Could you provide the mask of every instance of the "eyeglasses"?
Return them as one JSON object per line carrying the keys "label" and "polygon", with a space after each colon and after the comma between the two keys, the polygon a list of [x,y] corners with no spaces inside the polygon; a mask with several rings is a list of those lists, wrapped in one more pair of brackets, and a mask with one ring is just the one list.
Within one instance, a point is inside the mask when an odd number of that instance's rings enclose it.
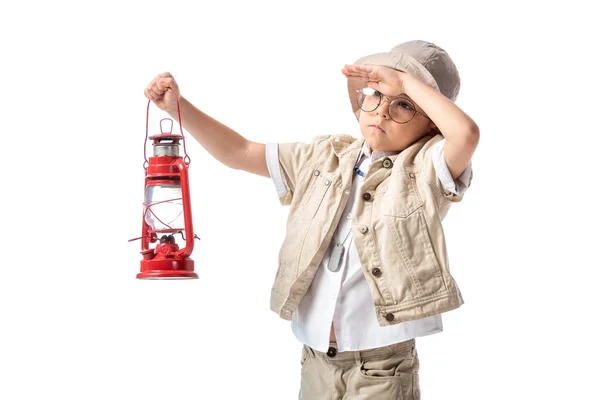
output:
{"label": "eyeglasses", "polygon": [[398,97],[393,99],[380,93],[379,91],[368,87],[357,90],[358,95],[357,99],[359,108],[363,111],[367,112],[371,112],[377,109],[381,103],[383,97],[387,100],[389,104],[388,108],[390,117],[394,122],[402,124],[406,123],[413,119],[416,114],[418,114],[430,120],[430,118],[416,110],[415,106],[407,97]]}

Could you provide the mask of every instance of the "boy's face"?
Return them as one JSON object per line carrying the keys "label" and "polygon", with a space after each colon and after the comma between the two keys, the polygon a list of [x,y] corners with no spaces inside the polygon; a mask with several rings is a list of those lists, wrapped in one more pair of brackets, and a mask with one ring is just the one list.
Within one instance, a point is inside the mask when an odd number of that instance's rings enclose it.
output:
{"label": "boy's face", "polygon": [[[359,125],[363,136],[368,146],[374,151],[378,150],[383,151],[399,151],[403,150],[428,133],[436,126],[431,121],[421,115],[417,114],[407,123],[400,124],[391,119],[389,113],[389,100],[383,97],[378,107],[374,110],[370,112],[360,111],[359,120]],[[413,101],[408,96],[404,95],[398,96],[409,100],[417,111],[424,114],[423,110]]]}

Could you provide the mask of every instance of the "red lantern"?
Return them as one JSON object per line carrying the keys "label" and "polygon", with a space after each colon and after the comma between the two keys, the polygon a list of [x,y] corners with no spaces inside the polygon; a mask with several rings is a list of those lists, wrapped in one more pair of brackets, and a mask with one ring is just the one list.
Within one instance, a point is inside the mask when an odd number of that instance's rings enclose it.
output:
{"label": "red lantern", "polygon": [[[181,135],[172,134],[173,120],[165,118],[160,121],[161,134],[148,137],[148,123],[149,109],[151,101],[149,99],[147,108],[146,137],[144,144],[145,194],[143,209],[141,248],[141,271],[136,277],[140,279],[174,279],[199,278],[194,271],[194,263],[190,256],[193,249],[195,236],[193,230],[188,170],[190,162],[185,147],[178,99],[177,101],[178,113]],[[148,159],[146,155],[146,140],[151,140],[153,145],[153,156]],[[163,121],[170,121],[170,128],[167,133],[163,128]],[[183,143],[185,158],[179,156],[180,141]],[[186,246],[181,249],[177,242],[180,235]],[[158,243],[151,249],[150,243]]]}

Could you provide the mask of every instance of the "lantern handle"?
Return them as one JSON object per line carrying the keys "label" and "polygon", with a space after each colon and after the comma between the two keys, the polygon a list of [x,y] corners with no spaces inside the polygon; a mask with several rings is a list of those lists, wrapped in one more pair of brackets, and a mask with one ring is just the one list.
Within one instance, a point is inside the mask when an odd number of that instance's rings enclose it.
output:
{"label": "lantern handle", "polygon": [[[181,119],[180,107],[179,100],[177,95],[173,89],[169,87],[168,90],[171,90],[175,96],[176,101],[177,105],[178,117],[178,121],[180,128],[184,151],[185,156],[183,160],[187,167],[191,164],[191,159],[187,153],[185,139],[182,128]],[[147,142],[148,138],[148,132],[149,112],[150,104],[153,100],[148,100],[147,108],[146,129],[146,134],[144,144],[144,161],[143,168],[147,170],[148,164],[149,165],[146,153]],[[163,134],[162,129],[162,122],[164,119],[161,121],[161,134]],[[171,125],[171,132],[172,130],[172,123]]]}
{"label": "lantern handle", "polygon": [[[159,121],[160,126],[161,130],[161,134],[172,134],[173,124],[173,120],[169,118],[164,118]],[[169,121],[170,123],[169,131],[167,133],[163,128],[163,121]]]}

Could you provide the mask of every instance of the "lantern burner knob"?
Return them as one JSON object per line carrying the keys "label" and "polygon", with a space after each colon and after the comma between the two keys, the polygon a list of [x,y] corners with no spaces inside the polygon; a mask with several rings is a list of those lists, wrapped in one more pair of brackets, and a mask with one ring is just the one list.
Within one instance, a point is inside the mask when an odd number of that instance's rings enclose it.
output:
{"label": "lantern burner knob", "polygon": [[160,243],[168,243],[172,244],[175,243],[175,239],[173,235],[162,235],[160,239]]}

